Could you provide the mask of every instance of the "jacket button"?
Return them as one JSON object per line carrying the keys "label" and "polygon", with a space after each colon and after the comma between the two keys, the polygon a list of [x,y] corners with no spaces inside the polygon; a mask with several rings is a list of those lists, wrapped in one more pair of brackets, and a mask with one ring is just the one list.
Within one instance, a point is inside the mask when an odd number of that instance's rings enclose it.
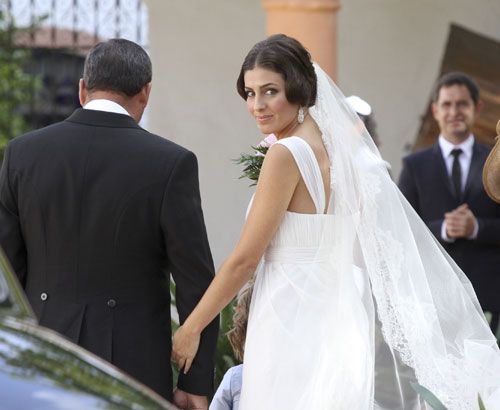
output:
{"label": "jacket button", "polygon": [[107,306],[111,308],[114,308],[116,305],[116,301],[113,299],[109,299],[107,302]]}
{"label": "jacket button", "polygon": [[48,298],[48,294],[45,292],[44,292],[40,294],[40,298],[42,301],[46,301]]}

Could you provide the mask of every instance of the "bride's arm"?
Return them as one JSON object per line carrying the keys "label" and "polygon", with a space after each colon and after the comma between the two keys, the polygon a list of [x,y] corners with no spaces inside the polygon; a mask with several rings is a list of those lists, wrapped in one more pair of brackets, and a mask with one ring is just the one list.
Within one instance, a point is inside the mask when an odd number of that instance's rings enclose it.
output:
{"label": "bride's arm", "polygon": [[199,303],[175,334],[173,340],[172,356],[179,366],[186,373],[189,369],[198,347],[200,333],[235,296],[240,289],[252,276],[265,250],[276,231],[287,209],[299,180],[300,174],[292,155],[287,148],[279,144],[274,144],[268,151],[262,167],[253,203],[236,247],[221,267]]}

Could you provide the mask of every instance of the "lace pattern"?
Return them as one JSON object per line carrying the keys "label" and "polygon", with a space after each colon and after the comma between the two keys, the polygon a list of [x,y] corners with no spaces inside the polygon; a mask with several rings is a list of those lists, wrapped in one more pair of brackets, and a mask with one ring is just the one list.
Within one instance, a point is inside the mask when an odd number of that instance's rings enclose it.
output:
{"label": "lace pattern", "polygon": [[379,207],[377,197],[381,193],[379,177],[372,173],[365,173],[359,176],[358,182],[361,201],[364,205],[359,227],[366,262],[372,272],[370,276],[373,293],[377,303],[379,319],[382,325],[382,332],[388,345],[398,352],[403,363],[413,368],[419,383],[434,392],[449,409],[467,409],[474,408],[473,402],[463,393],[468,391],[458,375],[466,371],[466,362],[448,353],[437,362],[430,361],[428,346],[432,345],[434,333],[440,326],[434,305],[416,301],[410,294],[406,299],[398,283],[403,277],[404,246],[394,236],[391,231],[381,229],[378,220]]}
{"label": "lace pattern", "polygon": [[[475,318],[475,303],[469,297],[463,283],[459,287],[455,282],[459,276],[441,255],[442,251],[434,245],[427,254],[418,257],[436,258],[432,269],[449,273],[449,279],[458,293],[449,308],[465,316],[456,318],[439,309],[436,299],[442,296],[437,291],[433,293],[432,284],[426,277],[427,272],[418,258],[410,259],[410,255],[418,255],[419,245],[414,237],[409,218],[417,218],[409,215],[397,195],[397,190],[387,174],[386,166],[364,128],[359,128],[359,118],[345,105],[343,95],[317,65],[318,93],[316,105],[309,110],[318,125],[331,163],[330,175],[332,191],[330,209],[333,214],[352,215],[357,237],[361,246],[385,342],[399,354],[401,361],[412,368],[419,383],[433,392],[450,410],[477,409],[477,395],[481,385],[488,386],[491,394],[491,382],[486,375],[474,371],[474,357],[468,357],[464,347],[469,338],[494,340],[486,325]],[[422,221],[412,219],[413,224],[422,226]],[[426,241],[433,241],[427,232]],[[469,329],[461,333],[462,326]],[[413,260],[414,265],[409,265],[409,260]],[[496,362],[500,356],[495,355]]]}

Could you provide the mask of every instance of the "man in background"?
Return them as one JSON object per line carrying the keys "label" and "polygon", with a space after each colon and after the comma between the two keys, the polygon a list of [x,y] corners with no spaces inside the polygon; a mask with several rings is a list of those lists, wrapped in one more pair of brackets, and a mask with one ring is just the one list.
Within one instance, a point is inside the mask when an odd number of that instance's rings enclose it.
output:
{"label": "man in background", "polygon": [[433,115],[439,126],[440,132],[437,143],[429,148],[405,157],[399,183],[400,189],[417,212],[450,255],[465,273],[472,283],[483,309],[492,312],[491,329],[496,333],[500,308],[500,205],[495,203],[486,195],[482,182],[482,169],[490,149],[476,142],[472,130],[475,119],[481,107],[478,87],[472,79],[463,73],[448,73],[438,80],[434,93],[432,107]]}

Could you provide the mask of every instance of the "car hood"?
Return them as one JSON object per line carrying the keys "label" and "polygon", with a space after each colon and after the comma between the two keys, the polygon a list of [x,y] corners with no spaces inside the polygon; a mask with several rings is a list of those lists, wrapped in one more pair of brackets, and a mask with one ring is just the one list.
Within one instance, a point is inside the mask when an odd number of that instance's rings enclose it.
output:
{"label": "car hood", "polygon": [[39,410],[52,409],[62,410],[95,409],[161,409],[174,410],[175,408],[146,387],[127,376],[116,368],[92,354],[68,341],[52,331],[38,326],[33,322],[10,317],[0,319],[0,379],[2,408],[35,408]]}

